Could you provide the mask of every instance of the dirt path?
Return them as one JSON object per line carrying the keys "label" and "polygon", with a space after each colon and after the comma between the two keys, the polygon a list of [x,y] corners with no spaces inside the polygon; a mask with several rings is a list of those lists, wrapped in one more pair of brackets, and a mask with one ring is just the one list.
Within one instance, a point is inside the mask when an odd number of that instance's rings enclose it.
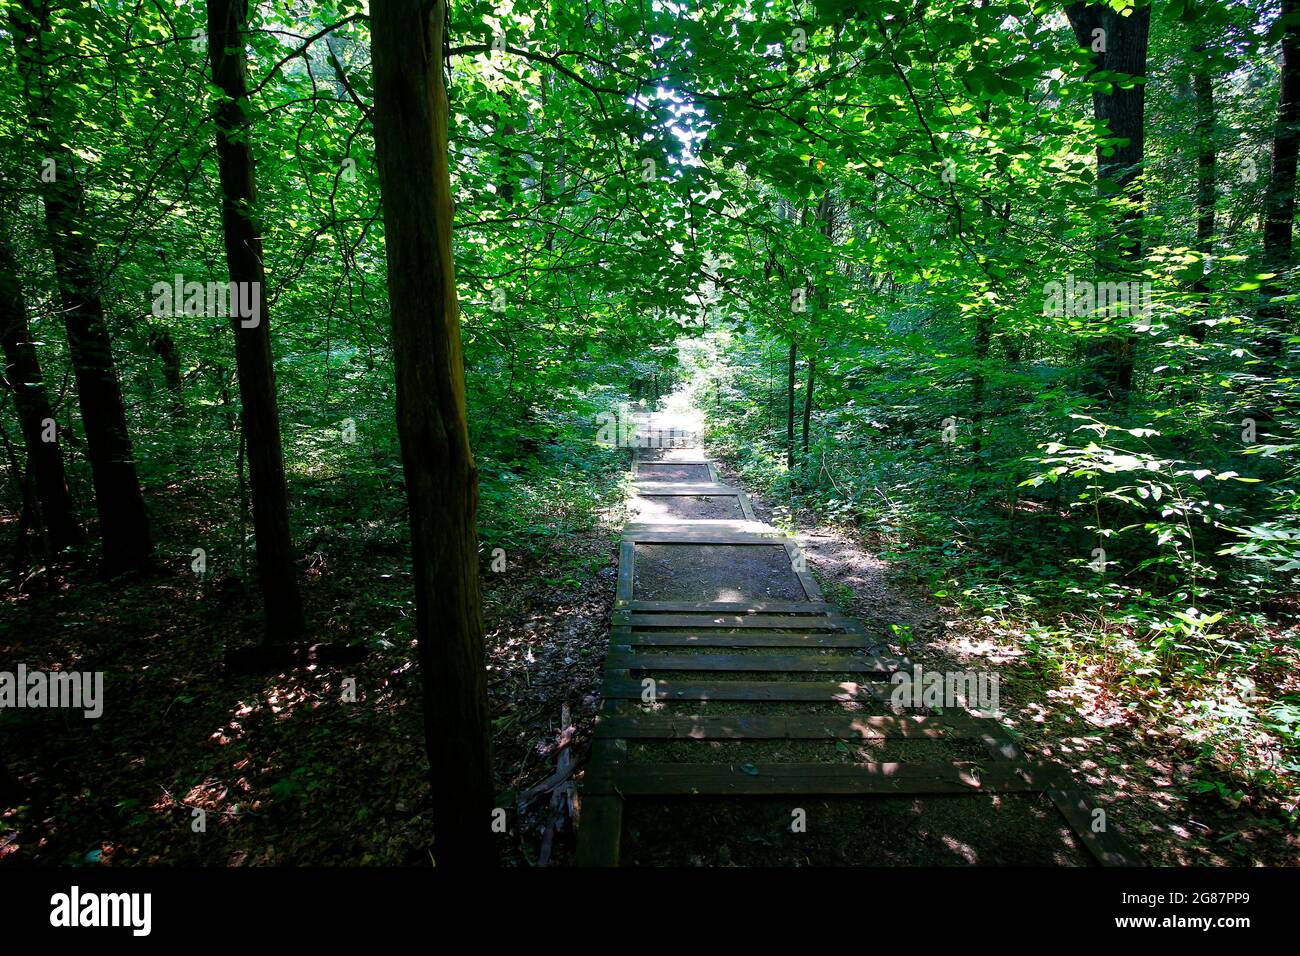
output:
{"label": "dirt path", "polygon": [[799,543],[760,520],[745,492],[723,482],[697,442],[698,423],[663,413],[643,415],[633,473],[636,495],[621,542],[617,594],[591,761],[583,778],[578,855],[580,864],[726,865],[1047,863],[1124,862],[1121,845],[1088,800],[1052,769],[1031,762],[996,722],[964,708],[977,683],[935,687],[923,678],[913,700],[899,693],[919,676],[908,659],[892,653],[881,637],[880,622],[906,620],[898,606],[865,615],[867,626],[824,598]]}

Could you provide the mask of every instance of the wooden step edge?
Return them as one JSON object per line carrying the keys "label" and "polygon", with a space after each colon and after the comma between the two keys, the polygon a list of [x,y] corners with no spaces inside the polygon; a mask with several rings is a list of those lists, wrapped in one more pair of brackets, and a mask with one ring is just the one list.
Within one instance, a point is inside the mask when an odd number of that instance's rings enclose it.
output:
{"label": "wooden step edge", "polygon": [[620,651],[609,655],[606,666],[635,671],[750,671],[759,672],[891,674],[899,669],[897,659],[871,655],[823,655],[776,653],[760,655],[719,653],[673,654],[638,653],[625,646]]}
{"label": "wooden step edge", "polygon": [[590,769],[582,785],[588,794],[617,794],[624,797],[689,795],[712,796],[758,795],[921,795],[928,794],[1042,792],[1045,788],[1028,768],[1004,763],[983,767],[974,762],[930,763],[897,762],[842,764],[814,763],[701,764],[632,762],[619,765],[608,773]]}
{"label": "wooden step edge", "polygon": [[641,713],[621,714],[601,714],[596,720],[595,735],[596,739],[657,740],[692,741],[782,739],[819,740],[964,739],[966,732],[952,727],[937,716],[827,714],[710,716],[706,715],[689,715],[677,716]]}

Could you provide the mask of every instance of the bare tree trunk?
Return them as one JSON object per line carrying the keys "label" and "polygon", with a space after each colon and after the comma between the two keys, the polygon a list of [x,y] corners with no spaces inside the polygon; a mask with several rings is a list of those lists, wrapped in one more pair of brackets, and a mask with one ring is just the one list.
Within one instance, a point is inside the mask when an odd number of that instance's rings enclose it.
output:
{"label": "bare tree trunk", "polygon": [[49,125],[52,111],[52,79],[43,40],[51,30],[48,0],[24,0],[10,11],[30,120],[43,155],[54,163],[49,176],[42,176],[42,194],[46,228],[57,280],[93,479],[103,554],[103,571],[110,576],[148,565],[153,551],[146,508],[138,479],[105,313],[100,295],[93,241],[86,224],[84,192],[72,152],[63,136]]}
{"label": "bare tree trunk", "polygon": [[[1112,82],[1106,91],[1093,91],[1094,117],[1108,128],[1109,137],[1123,140],[1116,145],[1097,146],[1098,189],[1102,196],[1126,196],[1125,209],[1103,246],[1103,267],[1114,273],[1119,281],[1130,281],[1142,256],[1142,202],[1141,181],[1144,159],[1144,83],[1135,83],[1126,89]],[[1147,4],[1122,16],[1108,4],[1076,2],[1065,8],[1079,44],[1093,51],[1096,70],[1136,77],[1145,77],[1151,7]],[[1112,328],[1109,333],[1088,342],[1089,373],[1084,380],[1084,390],[1093,397],[1123,405],[1131,391],[1134,369],[1134,338],[1125,328]]]}
{"label": "bare tree trunk", "polygon": [[[1281,44],[1281,74],[1270,175],[1264,199],[1263,262],[1265,272],[1280,275],[1293,265],[1292,257],[1297,157],[1300,152],[1300,1],[1282,0],[1279,20],[1284,26]],[[1285,307],[1273,300],[1286,292],[1276,280],[1269,280],[1261,291],[1262,304],[1258,312],[1262,334],[1261,352],[1266,361],[1275,367],[1282,359],[1285,330]]]}
{"label": "bare tree trunk", "polygon": [[788,371],[786,452],[787,456],[787,470],[794,471],[795,437],[795,401],[797,350],[797,340],[792,336],[789,347]]}
{"label": "bare tree trunk", "polygon": [[5,356],[4,381],[13,392],[26,447],[28,476],[34,481],[48,546],[54,553],[82,544],[83,538],[74,503],[67,485],[61,449],[39,362],[28,328],[25,302],[16,260],[6,234],[0,234],[0,342]]}
{"label": "bare tree trunk", "polygon": [[373,0],[371,18],[375,92],[374,126],[383,204],[397,395],[397,410],[411,525],[418,647],[424,679],[424,721],[431,776],[437,865],[461,867],[494,864],[495,853],[490,830],[493,799],[476,534],[477,472],[469,442],[454,265],[451,252],[452,201],[447,162],[448,105],[444,77],[446,0]]}
{"label": "bare tree trunk", "polygon": [[256,320],[232,315],[241,405],[242,428],[246,442],[259,580],[266,616],[266,642],[293,641],[303,633],[304,623],[291,537],[274,368],[266,304],[262,241],[256,206],[255,170],[245,113],[247,90],[245,52],[248,0],[209,0],[207,6],[209,47],[214,81],[224,95],[216,113],[216,143],[222,194],[222,218],[225,249],[234,301],[236,288],[248,290],[242,301],[256,304]]}

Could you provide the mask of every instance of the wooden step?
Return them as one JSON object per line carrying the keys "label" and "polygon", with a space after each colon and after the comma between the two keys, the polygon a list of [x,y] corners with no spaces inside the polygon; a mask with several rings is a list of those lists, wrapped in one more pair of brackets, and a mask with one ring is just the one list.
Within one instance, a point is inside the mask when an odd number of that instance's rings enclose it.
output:
{"label": "wooden step", "polygon": [[1010,764],[997,764],[981,767],[972,762],[950,763],[888,763],[843,764],[809,763],[727,764],[653,763],[625,763],[588,769],[584,789],[592,794],[615,793],[625,796],[715,795],[830,795],[1036,792],[1045,789],[1028,769]]}
{"label": "wooden step", "polygon": [[[684,700],[821,702],[867,702],[888,703],[890,686],[889,682],[777,681],[654,679],[655,699],[663,701]],[[640,678],[606,676],[603,688],[604,697],[612,699],[640,700],[646,688]]]}
{"label": "wooden step", "polygon": [[671,520],[656,521],[634,520],[625,525],[622,533],[625,539],[641,540],[645,534],[702,535],[731,537],[740,536],[761,536],[765,544],[769,537],[777,544],[782,544],[782,535],[777,530],[762,522],[745,518],[713,519],[672,518]]}
{"label": "wooden step", "polygon": [[616,611],[613,619],[615,624],[626,624],[635,629],[668,628],[684,628],[783,629],[817,631],[839,631],[853,633],[862,633],[862,626],[854,619],[843,617],[794,616],[755,614],[659,614]]}
{"label": "wooden step", "polygon": [[595,731],[596,738],[703,740],[789,739],[954,739],[965,737],[964,732],[945,723],[940,716],[860,716],[851,714],[749,715],[721,717],[648,714],[598,716]]}
{"label": "wooden step", "polygon": [[648,631],[619,636],[618,643],[631,647],[712,647],[735,648],[798,647],[866,648],[866,639],[862,633],[770,633],[755,629],[736,634],[712,632],[684,634]]}
{"label": "wooden step", "polygon": [[752,654],[703,653],[699,654],[638,653],[625,649],[608,656],[606,666],[610,668],[645,671],[732,671],[812,673],[848,673],[889,674],[899,669],[899,662],[895,659],[884,657],[849,655],[819,655],[780,653]]}
{"label": "wooden step", "polygon": [[623,540],[644,544],[746,545],[785,546],[794,542],[777,531],[761,533],[757,530],[700,529],[684,528],[671,529],[655,528],[638,530],[634,526],[622,533]]}
{"label": "wooden step", "polygon": [[687,612],[752,614],[759,613],[842,615],[841,609],[836,604],[820,601],[769,601],[739,602],[734,601],[690,602],[633,600],[618,609],[647,613],[682,613]]}

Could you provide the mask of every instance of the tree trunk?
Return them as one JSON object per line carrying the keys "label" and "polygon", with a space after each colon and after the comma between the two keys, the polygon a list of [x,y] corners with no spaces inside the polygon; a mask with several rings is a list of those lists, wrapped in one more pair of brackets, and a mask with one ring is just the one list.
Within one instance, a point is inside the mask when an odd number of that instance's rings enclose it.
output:
{"label": "tree trunk", "polygon": [[815,350],[809,350],[807,361],[807,381],[803,407],[802,422],[802,450],[805,457],[809,454],[810,420],[813,402],[816,367],[816,355]]}
{"label": "tree trunk", "polygon": [[[1196,107],[1197,173],[1197,237],[1196,248],[1201,257],[1201,275],[1193,284],[1193,291],[1202,296],[1207,294],[1206,271],[1210,266],[1216,222],[1216,154],[1214,136],[1215,112],[1212,75],[1208,65],[1203,62],[1197,64],[1193,79]],[[1192,324],[1191,335],[1198,342],[1204,342],[1209,328],[1202,321]],[[1205,44],[1198,44],[1193,51],[1195,55],[1204,55]]]}
{"label": "tree trunk", "polygon": [[[256,319],[232,314],[243,433],[246,440],[258,572],[266,619],[266,642],[291,641],[301,636],[304,626],[290,527],[273,361],[266,304],[261,232],[256,216],[255,170],[245,114],[247,91],[244,33],[247,27],[247,0],[209,0],[207,6],[209,47],[214,81],[224,95],[216,111],[216,143],[221,186],[223,232],[232,298],[256,305]],[[247,290],[237,298],[235,289]]]}
{"label": "tree trunk", "polygon": [[398,418],[411,525],[418,649],[424,677],[424,721],[431,776],[437,865],[461,867],[492,864],[496,858],[490,828],[493,798],[476,533],[477,475],[468,435],[457,294],[451,248],[452,201],[447,162],[448,101],[443,80],[446,0],[374,0],[370,11],[375,92],[374,127],[384,214]]}
{"label": "tree trunk", "polygon": [[45,157],[53,161],[52,176],[42,176],[42,197],[47,231],[64,318],[93,479],[102,546],[103,571],[110,576],[146,566],[153,552],[147,513],[138,479],[97,273],[94,244],[85,221],[84,190],[66,139],[51,128],[52,81],[42,40],[50,31],[48,4],[42,0],[24,0],[11,16],[33,132]]}
{"label": "tree trunk", "polygon": [[972,409],[971,414],[973,435],[971,448],[976,469],[980,468],[985,413],[986,365],[990,353],[993,317],[991,312],[986,306],[982,305],[976,309],[974,346],[975,368],[972,384]]}
{"label": "tree trunk", "polygon": [[[1265,272],[1280,275],[1291,267],[1297,167],[1297,156],[1300,151],[1300,0],[1282,0],[1280,21],[1284,26],[1281,44],[1281,68],[1278,105],[1269,180],[1264,198],[1263,264]],[[1261,352],[1266,362],[1275,367],[1282,359],[1285,324],[1285,307],[1273,299],[1286,293],[1277,280],[1268,280],[1261,291],[1261,306],[1258,313],[1262,334]]]}
{"label": "tree trunk", "polygon": [[53,553],[82,544],[83,538],[74,503],[66,482],[62,453],[56,432],[46,428],[54,421],[37,355],[28,329],[26,307],[16,260],[6,234],[0,232],[0,342],[5,356],[4,379],[13,392],[26,447],[28,476],[35,484],[48,546]]}
{"label": "tree trunk", "polygon": [[[1097,276],[1101,281],[1130,281],[1136,277],[1137,265],[1142,256],[1142,201],[1141,180],[1144,158],[1144,84],[1138,83],[1125,90],[1112,82],[1108,91],[1093,91],[1094,117],[1107,128],[1109,137],[1122,140],[1117,144],[1098,145],[1096,153],[1099,193],[1104,196],[1124,196],[1124,210],[1101,248],[1103,269],[1115,274]],[[1147,4],[1123,16],[1105,3],[1078,3],[1067,5],[1066,12],[1079,44],[1094,51],[1095,70],[1135,77],[1145,77],[1151,7]],[[1084,391],[1092,397],[1119,405],[1127,401],[1134,373],[1134,343],[1121,318],[1107,334],[1090,341],[1087,348],[1089,371],[1084,381]],[[1093,50],[1099,40],[1104,49]]]}
{"label": "tree trunk", "polygon": [[795,437],[795,397],[797,353],[797,342],[792,335],[789,347],[788,371],[786,451],[787,455],[787,470],[794,471]]}
{"label": "tree trunk", "polygon": [[155,329],[150,332],[149,339],[150,346],[162,362],[164,381],[171,399],[170,408],[173,417],[179,419],[184,415],[183,382],[179,353],[174,340],[168,331]]}

